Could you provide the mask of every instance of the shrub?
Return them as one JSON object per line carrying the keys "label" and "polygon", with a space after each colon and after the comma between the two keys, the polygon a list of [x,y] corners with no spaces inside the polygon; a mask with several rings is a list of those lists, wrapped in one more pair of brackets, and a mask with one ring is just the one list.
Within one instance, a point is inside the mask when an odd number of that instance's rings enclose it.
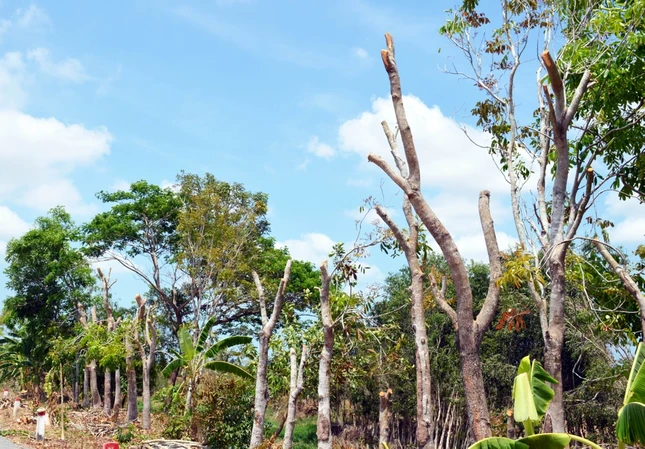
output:
{"label": "shrub", "polygon": [[216,449],[240,449],[247,448],[250,440],[253,420],[254,390],[250,381],[229,375],[207,373],[201,380],[199,387],[199,392],[195,410],[193,423],[202,442]]}

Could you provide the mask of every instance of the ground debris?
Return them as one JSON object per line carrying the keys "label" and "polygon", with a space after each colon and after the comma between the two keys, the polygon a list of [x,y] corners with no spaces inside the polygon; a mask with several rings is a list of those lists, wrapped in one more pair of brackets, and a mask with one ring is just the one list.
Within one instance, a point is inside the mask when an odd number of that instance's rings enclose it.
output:
{"label": "ground debris", "polygon": [[82,431],[88,432],[97,437],[112,437],[116,432],[117,428],[110,418],[110,416],[105,415],[102,409],[88,409],[90,410],[74,411],[68,411],[66,417],[69,427]]}
{"label": "ground debris", "polygon": [[143,441],[139,444],[134,446],[130,446],[130,449],[202,449],[206,447],[200,443],[191,441],[183,440],[174,440],[156,439],[154,440],[149,440]]}

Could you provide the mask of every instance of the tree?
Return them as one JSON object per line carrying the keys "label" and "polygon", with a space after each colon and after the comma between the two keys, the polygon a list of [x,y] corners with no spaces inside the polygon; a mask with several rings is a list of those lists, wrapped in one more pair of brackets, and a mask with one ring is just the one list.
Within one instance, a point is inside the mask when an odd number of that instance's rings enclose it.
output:
{"label": "tree", "polygon": [[304,387],[304,372],[305,364],[309,355],[309,347],[303,344],[301,352],[300,364],[298,366],[296,349],[290,348],[290,385],[288,405],[288,410],[286,418],[286,424],[282,448],[285,449],[291,449],[293,445],[293,433],[295,426],[295,421],[297,405],[297,400]]}
{"label": "tree", "polygon": [[414,142],[403,104],[400,79],[395,59],[394,44],[391,36],[386,34],[387,49],[381,52],[384,65],[389,77],[393,104],[409,171],[406,177],[397,172],[383,159],[379,155],[369,154],[368,160],[381,168],[386,175],[400,187],[423,223],[439,246],[450,268],[450,272],[456,292],[457,302],[456,312],[445,300],[445,281],[440,289],[431,275],[430,279],[435,300],[451,318],[458,333],[460,357],[470,419],[472,423],[475,439],[481,439],[491,436],[490,419],[485,394],[479,352],[481,341],[495,314],[499,295],[498,279],[501,275],[501,264],[500,255],[489,207],[489,192],[484,191],[480,194],[479,205],[480,218],[484,234],[490,265],[491,272],[487,298],[476,318],[473,318],[473,296],[466,267],[453,238],[425,200],[420,187],[420,168]]}
{"label": "tree", "polygon": [[320,294],[320,312],[323,329],[323,346],[319,363],[318,390],[318,412],[317,427],[318,449],[332,449],[331,419],[330,396],[330,374],[334,341],[334,325],[331,313],[330,300],[330,289],[332,278],[328,268],[326,259],[320,266],[321,281]]}
{"label": "tree", "polygon": [[229,362],[220,360],[212,360],[224,350],[234,346],[251,343],[252,338],[244,336],[232,336],[210,344],[208,342],[216,317],[211,317],[210,321],[206,322],[198,336],[197,345],[194,345],[188,327],[184,324],[179,330],[179,340],[180,352],[174,352],[175,358],[171,360],[162,372],[167,376],[180,369],[184,370],[184,385],[186,389],[185,414],[192,415],[193,407],[193,395],[205,368],[221,372],[233,374],[248,379],[254,379],[246,370]]}
{"label": "tree", "polygon": [[269,344],[273,332],[283,307],[287,285],[289,281],[291,272],[292,261],[290,259],[286,265],[283,276],[278,286],[270,318],[267,313],[265,291],[261,281],[257,272],[253,271],[253,277],[258,293],[262,323],[262,327],[258,336],[259,344],[255,394],[254,413],[253,429],[251,435],[250,448],[252,449],[260,445],[264,439],[264,426],[266,409],[269,398],[268,384],[267,379],[267,371]]}
{"label": "tree", "polygon": [[[528,277],[527,285],[539,311],[545,348],[545,367],[559,383],[554,385],[555,395],[545,418],[545,429],[563,433],[565,426],[562,381],[562,355],[565,332],[565,305],[566,295],[565,257],[584,220],[586,213],[609,183],[624,197],[643,191],[642,163],[645,129],[642,125],[645,85],[642,79],[642,42],[643,23],[640,2],[535,2],[502,0],[501,5],[501,24],[493,24],[485,14],[475,10],[479,1],[467,0],[441,30],[465,56],[471,72],[457,71],[453,72],[474,82],[486,98],[476,103],[472,111],[481,127],[493,136],[487,149],[497,157],[510,185],[513,215],[521,247],[532,257],[524,264]],[[520,81],[519,74],[525,51],[534,38],[543,50],[537,74],[537,105],[534,123],[522,125],[516,94]],[[522,204],[526,199],[523,188],[531,173],[529,163],[537,166],[535,196],[524,209]],[[549,50],[556,42],[563,43],[555,60]],[[548,283],[539,282],[541,266],[546,268]],[[491,60],[489,67],[483,65],[482,60]]]}
{"label": "tree", "polygon": [[156,322],[154,310],[154,306],[148,306],[146,309],[146,300],[138,294],[135,297],[138,307],[138,311],[132,326],[132,332],[134,336],[134,342],[141,358],[143,374],[143,384],[142,399],[143,403],[142,418],[142,427],[149,430],[151,423],[151,399],[150,376],[153,365],[157,347],[157,331],[155,326]]}
{"label": "tree", "polygon": [[67,337],[73,333],[76,319],[76,302],[87,304],[94,284],[89,265],[82,254],[74,245],[79,240],[80,235],[69,214],[63,208],[59,207],[51,210],[47,216],[37,218],[32,229],[19,238],[11,240],[7,245],[6,260],[8,266],[5,270],[8,279],[7,287],[15,293],[5,299],[4,306],[4,323],[11,332],[15,333],[25,326],[30,331],[21,335],[21,342],[26,350],[24,355],[32,364],[32,378],[38,390],[45,372],[49,371],[47,355],[51,347],[51,342],[56,336]]}
{"label": "tree", "polygon": [[[422,250],[428,250],[420,245],[419,224],[415,216],[409,198],[403,197],[403,211],[408,227],[407,236],[392,219],[385,208],[380,205],[376,205],[376,211],[393,235],[399,248],[406,258],[411,275],[410,295],[412,304],[410,311],[415,334],[414,338],[416,351],[415,363],[417,380],[417,427],[416,436],[418,449],[430,449],[433,445],[432,437],[434,430],[431,373],[429,359],[428,341],[425,323],[424,292],[424,274],[419,257]],[[400,155],[396,139],[385,120],[382,125],[389,144],[395,163],[400,175],[406,179],[409,175],[409,171],[406,163]]]}

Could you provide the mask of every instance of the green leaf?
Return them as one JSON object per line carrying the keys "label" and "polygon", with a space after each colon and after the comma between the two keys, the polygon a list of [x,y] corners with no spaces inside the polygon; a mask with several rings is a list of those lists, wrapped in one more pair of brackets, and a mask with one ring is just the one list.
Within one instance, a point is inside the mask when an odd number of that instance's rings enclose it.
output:
{"label": "green leaf", "polygon": [[645,404],[637,402],[633,402],[626,405],[619,411],[619,415],[616,427],[616,434],[619,441],[628,444],[634,444],[636,443],[645,444]]}
{"label": "green leaf", "polygon": [[184,360],[188,363],[194,359],[195,353],[195,349],[193,344],[192,339],[188,330],[184,325],[179,330],[178,334],[179,344],[182,356]]}
{"label": "green leaf", "polygon": [[531,375],[531,382],[536,410],[538,415],[538,420],[541,420],[546,413],[548,407],[554,396],[554,391],[545,382],[549,382],[557,385],[557,380],[544,370],[541,364],[535,359],[532,364]]}
{"label": "green leaf", "polygon": [[224,373],[228,373],[236,375],[236,376],[253,380],[255,377],[248,372],[242,368],[238,366],[228,362],[222,361],[212,361],[205,364],[205,368]]}
{"label": "green leaf", "polygon": [[547,433],[545,434],[539,434],[520,439],[518,442],[524,443],[528,449],[564,449],[569,445],[571,438],[568,434],[560,433]]}
{"label": "green leaf", "polygon": [[202,352],[207,339],[208,339],[211,330],[215,324],[216,320],[216,316],[214,314],[203,326],[199,336],[196,348],[196,352]]}
{"label": "green leaf", "polygon": [[213,358],[213,357],[225,349],[235,346],[240,345],[251,343],[252,338],[247,336],[232,336],[221,340],[212,345],[205,353],[203,358],[207,359]]}
{"label": "green leaf", "polygon": [[183,359],[179,358],[173,360],[163,369],[162,374],[167,377],[168,376],[174,371],[184,366],[185,364]]}
{"label": "green leaf", "polygon": [[539,418],[534,399],[533,392],[530,382],[528,373],[525,372],[516,376],[513,388],[514,410],[514,414],[516,421],[524,422],[528,420],[533,421],[537,421]]}
{"label": "green leaf", "polygon": [[493,437],[481,440],[470,446],[468,449],[529,449],[529,446],[521,442],[502,437]]}
{"label": "green leaf", "polygon": [[638,346],[630,374],[625,394],[623,405],[633,402],[640,402],[645,403],[645,362],[645,345],[641,342]]}

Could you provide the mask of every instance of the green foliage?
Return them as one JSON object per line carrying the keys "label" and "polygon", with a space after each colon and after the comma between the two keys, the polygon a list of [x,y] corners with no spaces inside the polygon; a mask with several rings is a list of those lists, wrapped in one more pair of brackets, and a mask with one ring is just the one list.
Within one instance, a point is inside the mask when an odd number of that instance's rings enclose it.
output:
{"label": "green foliage", "polygon": [[194,422],[201,439],[209,446],[219,448],[242,449],[248,447],[252,427],[254,396],[254,390],[251,381],[228,375],[215,375],[209,374],[203,378],[199,388],[200,393],[194,417]]}
{"label": "green foliage", "polygon": [[530,361],[530,357],[526,356],[520,363],[513,388],[514,410],[515,420],[523,423],[528,435],[533,434],[533,425],[539,423],[546,413],[549,404],[554,396],[554,391],[548,386],[546,382],[557,383],[557,380],[544,370],[541,364],[536,360]]}
{"label": "green foliage", "polygon": [[121,444],[129,443],[135,438],[137,434],[136,427],[131,423],[125,426],[118,427],[115,436],[116,441]]}
{"label": "green foliage", "polygon": [[628,381],[623,402],[623,406],[619,412],[616,433],[618,438],[621,443],[632,444],[639,443],[645,445],[645,346],[641,341],[638,346]]}

